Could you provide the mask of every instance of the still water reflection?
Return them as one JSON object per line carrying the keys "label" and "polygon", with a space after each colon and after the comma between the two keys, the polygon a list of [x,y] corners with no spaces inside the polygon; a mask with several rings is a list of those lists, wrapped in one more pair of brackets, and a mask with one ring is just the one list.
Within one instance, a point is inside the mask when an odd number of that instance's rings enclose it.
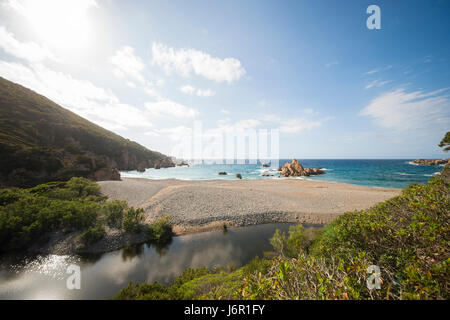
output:
{"label": "still water reflection", "polygon": [[[228,232],[218,231],[175,237],[170,245],[163,248],[156,248],[145,244],[126,250],[120,250],[95,256],[65,256],[51,255],[32,257],[2,257],[0,261],[0,299],[106,299],[113,296],[131,281],[144,282],[151,282],[156,281],[166,284],[172,281],[187,268],[230,266],[239,267],[247,263],[257,255],[262,256],[265,251],[271,251],[269,240],[277,228],[287,232],[290,224],[267,224],[247,227],[229,229]],[[71,264],[79,265],[81,269],[81,290],[67,290],[66,281],[69,276],[66,272],[67,268]]]}

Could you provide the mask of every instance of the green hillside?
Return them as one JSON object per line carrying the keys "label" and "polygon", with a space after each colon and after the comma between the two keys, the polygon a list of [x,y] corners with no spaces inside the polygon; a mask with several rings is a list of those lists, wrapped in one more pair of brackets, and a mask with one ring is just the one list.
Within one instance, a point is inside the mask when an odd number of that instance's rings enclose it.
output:
{"label": "green hillside", "polygon": [[60,106],[40,94],[0,77],[0,186],[30,186],[49,181],[58,180],[66,180],[73,176],[82,176],[98,180],[105,179],[112,175],[113,168],[120,170],[129,170],[142,169],[159,165],[163,167],[172,166],[172,161],[166,156],[160,153],[149,150],[135,142],[125,139],[114,133],[98,126]]}

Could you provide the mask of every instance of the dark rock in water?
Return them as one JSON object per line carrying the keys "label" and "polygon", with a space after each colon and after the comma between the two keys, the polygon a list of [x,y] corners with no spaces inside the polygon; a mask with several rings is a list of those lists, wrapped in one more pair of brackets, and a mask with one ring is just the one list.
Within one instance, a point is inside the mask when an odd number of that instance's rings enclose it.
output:
{"label": "dark rock in water", "polygon": [[275,175],[271,172],[269,171],[268,171],[265,172],[260,175],[264,177],[270,177]]}
{"label": "dark rock in water", "polygon": [[267,163],[263,162],[262,165],[262,167],[270,167]]}
{"label": "dark rock in water", "polygon": [[307,176],[323,174],[326,173],[320,168],[313,169],[311,168],[305,168],[295,159],[293,159],[291,163],[286,163],[281,169],[281,175],[282,175],[286,177],[293,176]]}
{"label": "dark rock in water", "polygon": [[242,179],[242,175],[239,173],[237,173],[236,176],[238,179]]}
{"label": "dark rock in water", "polygon": [[222,175],[227,175],[227,172],[220,172],[217,174]]}

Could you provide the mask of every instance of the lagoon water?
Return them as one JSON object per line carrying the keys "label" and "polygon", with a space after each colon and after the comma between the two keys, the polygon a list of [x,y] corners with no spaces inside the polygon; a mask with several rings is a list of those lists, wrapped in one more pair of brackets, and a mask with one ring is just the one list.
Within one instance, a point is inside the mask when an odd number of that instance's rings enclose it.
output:
{"label": "lagoon water", "polygon": [[[326,174],[312,177],[300,177],[297,179],[308,179],[332,181],[365,186],[397,188],[403,188],[412,183],[425,183],[432,177],[438,174],[442,170],[443,166],[425,166],[408,164],[411,159],[393,160],[341,160],[319,159],[315,160],[309,159],[298,159],[303,166],[314,168],[319,167],[324,168]],[[271,168],[262,168],[260,162],[253,164],[242,164],[204,163],[194,164],[189,167],[184,166],[180,167],[157,169],[148,169],[144,172],[130,171],[121,173],[123,177],[132,177],[154,179],[208,180],[217,179],[236,179],[236,174],[240,173],[244,179],[279,179],[276,169],[291,160],[284,159],[271,163]],[[263,177],[262,172],[270,171],[275,175],[272,177]],[[219,172],[227,172],[227,175],[218,175]]]}
{"label": "lagoon water", "polygon": [[[229,229],[225,234],[222,230],[175,237],[169,246],[162,248],[156,248],[145,244],[126,250],[125,249],[94,256],[67,256],[49,255],[30,257],[10,257],[4,256],[0,258],[0,299],[108,299],[115,295],[131,281],[138,282],[152,282],[157,281],[164,284],[170,283],[188,267],[194,268],[205,267],[211,268],[220,267],[239,267],[249,262],[257,255],[262,257],[264,252],[272,250],[269,240],[278,228],[283,231],[288,230],[290,224],[267,224]],[[73,264],[81,267],[81,290],[68,290],[66,286],[67,278],[71,275],[66,273],[68,266]]]}

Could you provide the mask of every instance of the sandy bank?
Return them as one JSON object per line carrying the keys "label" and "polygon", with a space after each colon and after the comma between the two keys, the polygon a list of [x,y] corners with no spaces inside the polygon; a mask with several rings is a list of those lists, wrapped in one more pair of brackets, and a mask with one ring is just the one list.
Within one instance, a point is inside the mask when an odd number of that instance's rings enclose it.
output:
{"label": "sandy bank", "polygon": [[379,202],[383,201],[399,194],[401,189],[374,188],[330,182],[293,179],[187,181],[177,180],[154,180],[125,178],[121,181],[107,181],[99,183],[103,193],[111,199],[117,199],[126,200],[132,206],[144,208],[147,217],[146,222],[150,222],[164,215],[169,214],[177,234],[201,231],[221,227],[224,221],[229,225],[246,225],[277,222],[293,222],[309,224],[326,224],[347,211],[358,210],[368,208]]}

